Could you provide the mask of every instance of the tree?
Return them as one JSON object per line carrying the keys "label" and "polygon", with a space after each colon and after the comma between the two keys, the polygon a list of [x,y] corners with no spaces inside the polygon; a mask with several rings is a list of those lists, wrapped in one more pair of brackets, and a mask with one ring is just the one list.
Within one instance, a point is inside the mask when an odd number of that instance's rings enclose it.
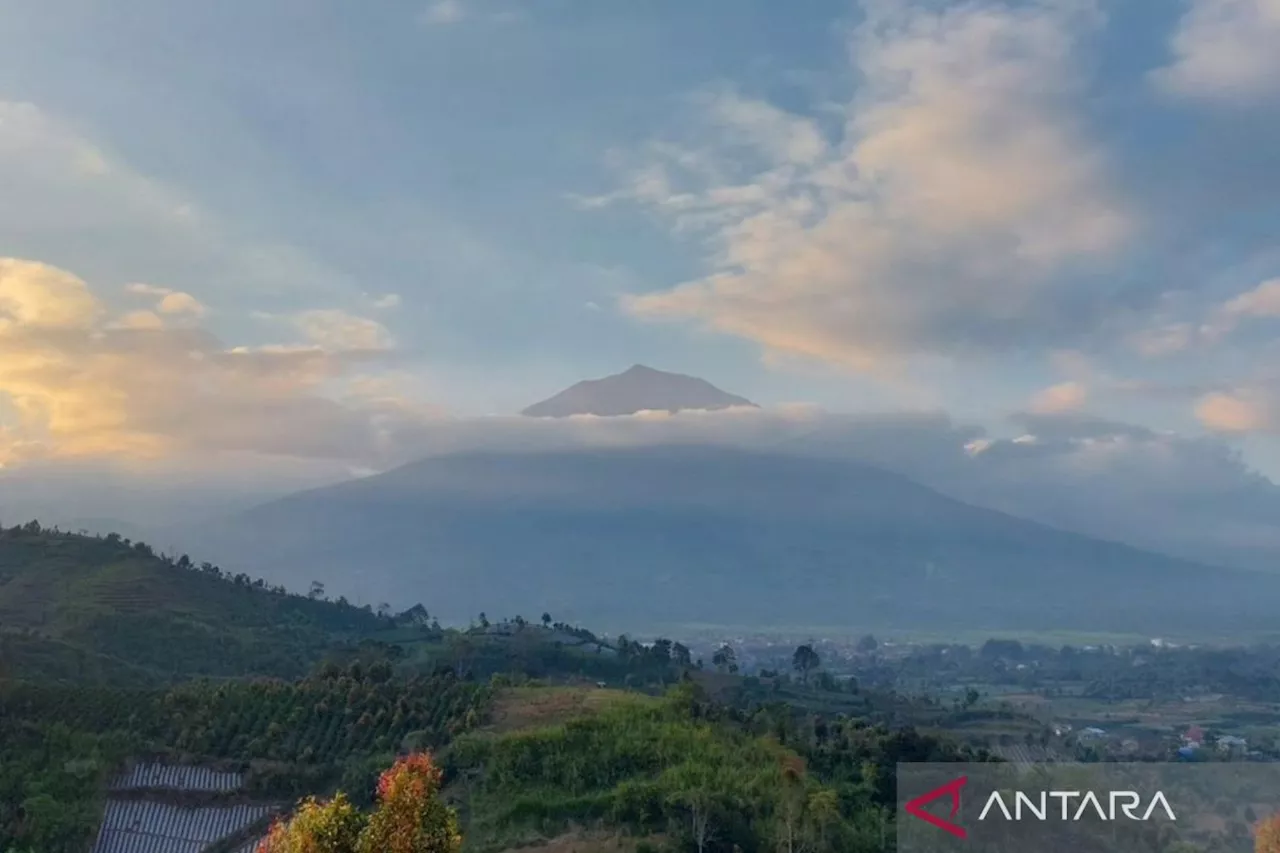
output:
{"label": "tree", "polygon": [[551,625],[552,619],[551,615],[548,612],[544,612],[541,617],[541,621],[544,627],[549,629]]}
{"label": "tree", "polygon": [[1254,845],[1255,853],[1280,853],[1280,813],[1266,819],[1257,826]]}
{"label": "tree", "polygon": [[366,820],[343,793],[339,793],[331,800],[323,802],[313,798],[304,799],[290,819],[275,823],[266,838],[257,846],[257,853],[355,853]]}
{"label": "tree", "polygon": [[313,580],[310,585],[308,593],[308,597],[313,600],[322,598],[324,596],[325,590],[323,583]]}
{"label": "tree", "polygon": [[796,648],[792,660],[793,668],[800,674],[803,681],[808,682],[809,674],[820,666],[820,657],[810,644],[802,644]]}
{"label": "tree", "polygon": [[721,645],[714,653],[712,659],[712,663],[718,671],[732,671],[736,670],[736,654],[732,646],[726,643]]}
{"label": "tree", "polygon": [[880,645],[873,635],[868,634],[862,637],[858,642],[856,646],[857,651],[863,653],[871,653],[876,651]]}
{"label": "tree", "polygon": [[702,763],[690,762],[679,767],[670,776],[669,781],[675,789],[667,798],[672,804],[687,810],[689,818],[689,831],[698,853],[703,853],[713,836],[712,817],[716,799],[714,786],[716,782],[714,770]]}
{"label": "tree", "polygon": [[428,753],[415,753],[399,760],[380,776],[377,789],[378,805],[360,836],[357,853],[457,853],[461,848],[462,838],[456,813],[439,799],[441,772]]}

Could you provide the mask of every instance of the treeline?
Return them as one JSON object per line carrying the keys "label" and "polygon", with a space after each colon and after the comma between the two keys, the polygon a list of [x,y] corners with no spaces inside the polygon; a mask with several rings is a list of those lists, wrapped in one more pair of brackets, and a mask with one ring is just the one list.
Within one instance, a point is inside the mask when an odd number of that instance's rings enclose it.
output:
{"label": "treeline", "polygon": [[1264,644],[1227,648],[1152,646],[1118,647],[1108,645],[1084,648],[1069,645],[1057,647],[993,638],[977,649],[958,644],[926,646],[893,660],[873,656],[853,661],[853,670],[865,684],[890,685],[906,680],[945,683],[967,678],[976,681],[999,681],[1051,693],[1061,684],[1084,685],[1084,696],[1110,700],[1134,698],[1161,699],[1208,693],[1221,693],[1255,701],[1280,702],[1280,646]]}

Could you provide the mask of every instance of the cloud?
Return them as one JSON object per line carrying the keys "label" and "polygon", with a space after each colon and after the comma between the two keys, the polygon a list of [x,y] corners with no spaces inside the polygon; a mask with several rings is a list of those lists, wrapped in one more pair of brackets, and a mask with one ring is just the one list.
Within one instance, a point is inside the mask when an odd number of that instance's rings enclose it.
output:
{"label": "cloud", "polygon": [[1152,73],[1153,80],[1168,92],[1189,98],[1225,101],[1248,101],[1280,93],[1280,0],[1193,0],[1170,40],[1173,63]]}
{"label": "cloud", "polygon": [[1256,287],[1228,301],[1223,307],[1224,312],[1233,316],[1267,317],[1274,318],[1280,317],[1280,277],[1263,282]]}
{"label": "cloud", "polygon": [[305,311],[293,318],[295,324],[309,340],[323,347],[340,350],[360,350],[373,351],[390,349],[395,343],[386,327],[371,319],[353,315],[341,310],[324,309]]}
{"label": "cloud", "polygon": [[399,307],[402,301],[400,296],[394,293],[390,293],[379,297],[373,300],[372,304],[374,308],[381,309],[391,309]]}
{"label": "cloud", "polygon": [[430,4],[424,11],[420,17],[421,22],[430,25],[444,25],[458,23],[466,17],[466,9],[460,0],[439,0]]}
{"label": "cloud", "polygon": [[[298,326],[310,338],[310,344],[228,348],[206,330],[187,324],[170,327],[158,312],[140,311],[113,318],[84,281],[67,271],[34,261],[0,258],[0,429],[0,465],[44,458],[157,457],[184,453],[247,452],[328,459],[369,460],[382,458],[384,429],[423,415],[405,400],[394,406],[388,394],[372,400],[347,383],[391,342],[380,325],[334,311],[310,312],[299,317]],[[163,289],[132,288],[135,293],[156,297]],[[165,291],[160,304],[174,295]]]}
{"label": "cloud", "polygon": [[198,318],[207,312],[207,307],[192,295],[188,293],[140,283],[134,283],[126,286],[126,292],[133,295],[157,298],[156,309],[159,313],[169,315],[189,315]]}
{"label": "cloud", "polygon": [[1128,342],[1132,349],[1149,358],[1162,358],[1195,349],[1201,349],[1221,344],[1228,340],[1247,323],[1259,321],[1280,319],[1280,279],[1272,278],[1206,309],[1198,310],[1199,317],[1157,318],[1157,323],[1148,328],[1137,330],[1129,335]]}
{"label": "cloud", "polygon": [[940,10],[874,3],[848,46],[861,87],[844,109],[843,131],[832,138],[821,133],[817,121],[733,94],[714,94],[700,112],[710,117],[703,139],[653,145],[624,190],[580,202],[593,207],[628,198],[649,208],[681,233],[704,237],[709,274],[666,291],[628,297],[625,306],[642,317],[697,320],[711,329],[755,340],[771,350],[876,370],[887,357],[993,349],[1083,335],[1104,315],[1105,300],[1092,301],[1066,274],[1106,264],[1137,226],[1134,213],[1110,180],[1108,162],[1077,116],[1084,83],[1071,55],[1078,41],[1099,23],[1087,3],[1039,3],[1017,8],[996,3],[967,3]]}
{"label": "cloud", "polygon": [[1046,388],[1036,394],[1031,401],[1031,407],[1033,411],[1041,413],[1058,413],[1072,411],[1080,409],[1086,401],[1088,396],[1087,388],[1082,383],[1075,381],[1067,381]]}
{"label": "cloud", "polygon": [[1205,395],[1196,404],[1195,413],[1198,420],[1208,429],[1224,433],[1246,433],[1257,432],[1280,433],[1280,397],[1270,389],[1256,388],[1243,388],[1225,392],[1217,392]]}

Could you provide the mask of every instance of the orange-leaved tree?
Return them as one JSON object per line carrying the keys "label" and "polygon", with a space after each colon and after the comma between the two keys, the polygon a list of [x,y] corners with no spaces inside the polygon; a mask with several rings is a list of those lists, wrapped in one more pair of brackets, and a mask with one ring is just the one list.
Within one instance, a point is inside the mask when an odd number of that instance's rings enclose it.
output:
{"label": "orange-leaved tree", "polygon": [[265,839],[258,846],[257,853],[354,853],[366,819],[349,801],[344,794],[339,793],[332,800],[322,801],[312,798],[304,799],[290,819],[276,822]]}
{"label": "orange-leaved tree", "polygon": [[1255,837],[1255,853],[1280,853],[1280,814],[1276,814],[1262,821],[1257,825]]}
{"label": "orange-leaved tree", "polygon": [[357,853],[458,853],[462,840],[456,812],[439,799],[441,772],[428,753],[415,753],[399,760],[381,775],[377,788],[378,804],[360,837]]}
{"label": "orange-leaved tree", "polygon": [[341,792],[328,802],[307,797],[289,819],[276,822],[255,853],[458,853],[462,841],[456,813],[439,799],[441,773],[427,753],[415,753],[401,759],[381,774],[378,785],[378,804],[366,819]]}

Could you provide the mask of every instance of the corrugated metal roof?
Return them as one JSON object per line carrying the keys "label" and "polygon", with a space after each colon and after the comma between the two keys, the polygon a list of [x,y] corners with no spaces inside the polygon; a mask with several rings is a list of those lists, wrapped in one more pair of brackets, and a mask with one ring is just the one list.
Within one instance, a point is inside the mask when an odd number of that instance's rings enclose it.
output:
{"label": "corrugated metal roof", "polygon": [[233,852],[235,853],[255,853],[257,847],[262,841],[265,836],[262,838],[255,838]]}
{"label": "corrugated metal roof", "polygon": [[112,790],[161,789],[208,792],[221,792],[238,790],[243,785],[243,776],[239,773],[215,771],[204,767],[155,764],[142,764],[120,775],[111,785]]}
{"label": "corrugated metal roof", "polygon": [[243,804],[215,807],[184,807],[144,801],[113,801],[107,803],[99,838],[92,853],[198,853],[205,846],[242,830],[275,810],[269,805]]}

